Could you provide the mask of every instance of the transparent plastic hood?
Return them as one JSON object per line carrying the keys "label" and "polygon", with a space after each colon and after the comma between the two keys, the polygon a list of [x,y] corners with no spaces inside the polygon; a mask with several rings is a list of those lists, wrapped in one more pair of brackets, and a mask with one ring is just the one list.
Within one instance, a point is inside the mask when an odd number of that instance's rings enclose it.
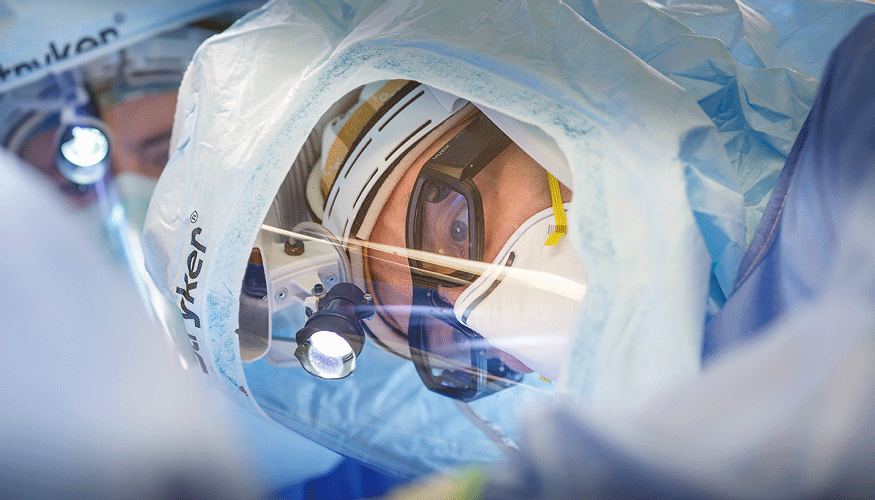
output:
{"label": "transparent plastic hood", "polygon": [[[515,437],[517,412],[559,394],[591,407],[633,405],[676,380],[698,374],[703,326],[710,289],[731,287],[745,243],[745,200],[738,181],[760,150],[731,148],[733,138],[719,132],[712,111],[690,80],[673,75],[671,65],[651,66],[639,52],[647,49],[620,35],[621,12],[591,6],[533,2],[450,2],[437,6],[410,6],[401,1],[338,9],[275,1],[203,44],[183,80],[172,139],[175,150],[157,187],[148,213],[145,233],[150,271],[178,306],[207,373],[234,399],[329,447],[400,475],[411,476],[464,463],[500,460]],[[573,328],[552,382],[544,381],[534,360],[513,356],[530,370],[519,382],[468,402],[429,390],[411,354],[409,339],[381,340],[369,327],[352,375],[336,380],[318,379],[296,364],[297,333],[319,306],[314,280],[303,286],[298,305],[269,316],[270,338],[257,334],[258,315],[248,316],[243,284],[255,248],[260,248],[266,275],[262,300],[277,300],[269,243],[287,256],[288,235],[264,230],[266,225],[292,232],[307,217],[325,227],[345,251],[326,250],[326,256],[349,260],[349,276],[340,276],[345,264],[332,264],[335,278],[379,299],[382,291],[367,287],[365,262],[373,261],[371,251],[395,256],[409,275],[422,259],[354,243],[374,239],[388,209],[410,213],[412,195],[396,203],[378,190],[337,196],[329,182],[323,203],[339,200],[319,214],[305,192],[286,189],[298,214],[285,221],[274,203],[285,182],[307,187],[310,166],[329,158],[335,137],[324,132],[328,120],[352,110],[365,86],[398,80],[417,82],[431,88],[438,105],[429,111],[447,130],[421,130],[450,140],[465,121],[447,122],[468,104],[477,108],[530,157],[570,191],[518,223],[518,228],[544,210],[548,226],[560,226],[556,206],[565,208],[567,233],[560,238],[582,264],[577,282],[586,285],[574,308],[560,307]],[[671,60],[706,62],[727,52],[720,39],[683,26],[679,14],[671,23],[700,45]],[[453,317],[489,339],[488,319],[475,324],[477,293],[440,296],[453,306]],[[742,85],[773,90],[766,98],[777,109],[807,79],[794,73],[778,85],[764,73]],[[342,208],[353,214],[370,193],[382,210],[363,219],[331,216]],[[417,183],[408,164],[392,181],[381,173],[352,182]],[[476,260],[493,266],[515,231],[511,231]],[[518,297],[497,310],[504,321],[531,303]],[[482,198],[485,224],[498,219],[488,214],[487,190],[474,173],[470,178]],[[545,321],[535,321],[527,340],[550,338]],[[626,14],[657,17],[660,7],[643,3]],[[457,274],[469,290],[490,272]],[[430,251],[425,243],[387,242],[396,249]],[[433,159],[434,152],[403,147],[404,157]],[[498,341],[493,331],[493,348],[512,352],[514,338]],[[241,335],[242,316],[251,319],[249,334]],[[326,291],[331,273],[315,274]],[[543,147],[526,149],[520,135]],[[471,186],[453,189],[466,198]],[[410,317],[417,286],[412,280]],[[721,75],[702,76],[719,85]],[[423,148],[438,141],[415,140]],[[404,330],[401,314],[394,324]],[[532,262],[547,262],[540,253]]]}

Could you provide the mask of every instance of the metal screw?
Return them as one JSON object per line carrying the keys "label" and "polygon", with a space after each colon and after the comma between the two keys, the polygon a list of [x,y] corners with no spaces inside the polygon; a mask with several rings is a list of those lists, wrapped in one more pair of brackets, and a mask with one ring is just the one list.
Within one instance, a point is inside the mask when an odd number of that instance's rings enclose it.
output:
{"label": "metal screw", "polygon": [[291,238],[285,242],[284,247],[285,253],[290,256],[301,256],[304,252],[304,245],[303,241]]}
{"label": "metal screw", "polygon": [[317,282],[316,286],[315,284],[312,291],[313,295],[320,295],[324,293],[324,288],[322,284]]}
{"label": "metal screw", "polygon": [[313,316],[314,312],[311,308],[307,307],[305,309],[305,313],[307,317]]}
{"label": "metal screw", "polygon": [[287,289],[283,288],[276,293],[276,299],[277,301],[281,301],[285,299],[288,292]]}
{"label": "metal screw", "polygon": [[333,284],[337,279],[336,275],[331,274],[326,277],[326,281],[330,284]]}
{"label": "metal screw", "polygon": [[362,296],[366,302],[368,310],[366,309],[369,313],[366,317],[360,318],[369,320],[374,318],[375,314],[375,310],[373,308],[374,303],[373,298],[370,294],[366,293]]}

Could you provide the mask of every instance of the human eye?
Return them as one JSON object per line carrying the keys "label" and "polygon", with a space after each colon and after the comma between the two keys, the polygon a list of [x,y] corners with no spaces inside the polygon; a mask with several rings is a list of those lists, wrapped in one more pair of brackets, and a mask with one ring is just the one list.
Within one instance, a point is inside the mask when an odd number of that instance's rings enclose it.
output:
{"label": "human eye", "polygon": [[[468,202],[464,195],[446,186],[435,182],[433,186],[427,186],[423,193],[426,202],[423,206],[420,230],[422,244],[421,249],[437,255],[462,259],[470,259],[469,229],[469,217]],[[446,274],[453,274],[456,265],[449,260],[434,263],[430,266],[433,270]]]}
{"label": "human eye", "polygon": [[467,206],[463,209],[458,211],[454,219],[449,223],[449,237],[457,244],[467,243],[469,230],[468,221],[468,213]]}
{"label": "human eye", "polygon": [[450,254],[456,257],[464,258],[468,258],[469,223],[467,202],[463,196],[457,194],[446,201],[449,202],[445,208],[445,219],[444,227],[441,231],[444,235],[445,246],[450,250]]}
{"label": "human eye", "polygon": [[156,178],[161,174],[168,160],[169,155],[170,131],[168,130],[142,141],[138,146],[141,173]]}

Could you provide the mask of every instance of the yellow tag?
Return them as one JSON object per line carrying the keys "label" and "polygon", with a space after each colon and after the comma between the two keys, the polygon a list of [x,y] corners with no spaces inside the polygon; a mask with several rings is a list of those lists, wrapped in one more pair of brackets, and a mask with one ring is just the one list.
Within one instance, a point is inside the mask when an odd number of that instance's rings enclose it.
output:
{"label": "yellow tag", "polygon": [[552,206],[554,211],[555,225],[554,232],[548,236],[545,246],[553,246],[557,244],[563,235],[567,234],[567,223],[566,216],[561,196],[560,186],[558,180],[547,171],[548,182],[550,190]]}
{"label": "yellow tag", "polygon": [[539,376],[539,379],[544,382],[552,384],[552,381],[549,379],[543,376]]}

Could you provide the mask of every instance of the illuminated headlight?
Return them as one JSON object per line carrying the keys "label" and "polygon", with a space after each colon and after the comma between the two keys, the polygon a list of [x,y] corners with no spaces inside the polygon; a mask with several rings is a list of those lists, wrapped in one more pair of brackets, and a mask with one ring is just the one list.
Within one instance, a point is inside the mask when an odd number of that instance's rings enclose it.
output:
{"label": "illuminated headlight", "polygon": [[349,342],[335,332],[321,330],[313,333],[308,339],[301,343],[295,353],[302,365],[308,372],[321,378],[330,379],[339,379],[347,376],[354,371],[356,362],[355,352]]}
{"label": "illuminated headlight", "polygon": [[351,374],[356,367],[356,357],[361,353],[365,340],[361,320],[373,317],[373,298],[351,283],[343,282],[335,285],[318,299],[318,310],[311,315],[302,329],[297,332],[296,339],[298,346],[295,352],[296,357],[308,372],[320,378],[335,379],[343,378]]}
{"label": "illuminated headlight", "polygon": [[67,178],[73,182],[83,185],[93,184],[105,175],[109,167],[110,142],[106,132],[94,126],[77,124],[69,125],[60,131],[56,161],[59,171]]}

